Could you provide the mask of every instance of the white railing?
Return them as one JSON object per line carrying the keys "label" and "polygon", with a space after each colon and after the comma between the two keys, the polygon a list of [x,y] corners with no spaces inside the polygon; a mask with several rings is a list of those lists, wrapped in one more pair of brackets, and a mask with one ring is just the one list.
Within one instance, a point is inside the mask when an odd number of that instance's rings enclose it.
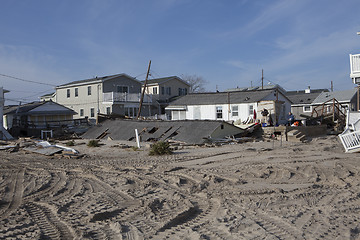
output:
{"label": "white railing", "polygon": [[[107,93],[103,93],[103,102],[112,102],[110,103],[119,102],[140,102],[141,97],[141,93],[125,93],[113,92],[109,92]],[[143,103],[151,103],[152,101],[151,95],[144,95]]]}
{"label": "white railing", "polygon": [[350,54],[350,65],[351,75],[356,74],[360,74],[360,54],[356,54],[354,55]]}
{"label": "white railing", "polygon": [[344,147],[346,152],[355,152],[360,151],[360,131],[356,131],[352,132],[343,134],[340,134],[339,137]]}

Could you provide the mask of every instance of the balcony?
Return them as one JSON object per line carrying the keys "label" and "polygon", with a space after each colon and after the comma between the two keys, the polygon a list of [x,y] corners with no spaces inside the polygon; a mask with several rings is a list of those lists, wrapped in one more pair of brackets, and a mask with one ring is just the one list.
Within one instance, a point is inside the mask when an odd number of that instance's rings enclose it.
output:
{"label": "balcony", "polygon": [[[140,102],[141,97],[141,93],[127,93],[113,92],[109,92],[107,93],[103,93],[103,102],[111,103],[130,102]],[[151,95],[147,95],[145,94],[144,96],[143,103],[151,103],[152,101],[152,97]]]}
{"label": "balcony", "polygon": [[350,54],[350,76],[353,80],[354,84],[360,84],[360,54],[356,54],[354,55]]}

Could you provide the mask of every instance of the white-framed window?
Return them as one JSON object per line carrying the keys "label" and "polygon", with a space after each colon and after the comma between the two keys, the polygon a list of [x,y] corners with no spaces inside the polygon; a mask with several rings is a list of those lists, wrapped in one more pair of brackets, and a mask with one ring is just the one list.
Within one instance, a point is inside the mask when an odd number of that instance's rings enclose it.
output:
{"label": "white-framed window", "polygon": [[153,94],[158,94],[157,91],[157,87],[153,87],[152,92],[153,90]]}
{"label": "white-framed window", "polygon": [[222,106],[216,106],[216,118],[218,119],[222,119],[223,115],[222,117]]}
{"label": "white-framed window", "polygon": [[186,111],[182,110],[175,110],[171,112],[172,118],[172,120],[185,120],[186,118]]}
{"label": "white-framed window", "polygon": [[253,105],[249,105],[249,109],[248,107],[249,111],[248,110],[249,115],[254,115],[254,106]]}
{"label": "white-framed window", "polygon": [[238,115],[238,105],[236,105],[232,106],[232,110],[231,108],[232,113],[232,117],[237,117]]}
{"label": "white-framed window", "polygon": [[106,114],[109,115],[110,115],[111,111],[111,107],[106,107]]}
{"label": "white-framed window", "polygon": [[88,96],[89,95],[93,94],[91,92],[91,86],[89,86],[87,88],[88,92]]}
{"label": "white-framed window", "polygon": [[90,117],[95,117],[95,110],[96,109],[92,108],[90,110]]}
{"label": "white-framed window", "polygon": [[303,106],[303,112],[312,112],[312,106]]}
{"label": "white-framed window", "polygon": [[75,97],[78,97],[78,88],[75,88]]}
{"label": "white-framed window", "polygon": [[84,116],[84,109],[80,109],[80,116]]}
{"label": "white-framed window", "polygon": [[117,92],[122,93],[129,93],[129,87],[127,86],[118,85],[117,88]]}
{"label": "white-framed window", "polygon": [[67,89],[67,98],[70,98],[70,89]]}

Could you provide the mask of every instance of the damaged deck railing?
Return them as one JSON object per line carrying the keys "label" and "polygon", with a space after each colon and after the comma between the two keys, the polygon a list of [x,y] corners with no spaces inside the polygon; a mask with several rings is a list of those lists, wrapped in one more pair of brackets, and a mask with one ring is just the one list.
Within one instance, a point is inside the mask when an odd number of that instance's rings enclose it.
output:
{"label": "damaged deck railing", "polygon": [[344,147],[346,152],[351,152],[360,151],[360,131],[356,131],[348,133],[340,134],[339,137]]}

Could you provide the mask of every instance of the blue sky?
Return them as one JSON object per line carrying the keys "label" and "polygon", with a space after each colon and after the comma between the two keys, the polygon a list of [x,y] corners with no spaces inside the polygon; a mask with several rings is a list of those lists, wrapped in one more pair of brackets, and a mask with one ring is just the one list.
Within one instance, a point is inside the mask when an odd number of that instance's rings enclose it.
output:
{"label": "blue sky", "polygon": [[11,92],[6,94],[7,104],[15,104],[19,101],[27,102],[38,100],[39,96],[53,91],[52,85],[58,85],[77,80],[120,73],[126,73],[141,80],[145,78],[149,60],[152,60],[151,73],[153,78],[184,74],[201,76],[207,81],[206,90],[211,91],[261,84],[261,70],[264,69],[265,83],[271,82],[279,84],[287,90],[300,90],[310,86],[314,88],[329,88],[332,80],[336,91],[355,87],[349,77],[349,53],[360,53],[360,37],[356,34],[360,29],[358,14],[360,9],[358,1],[352,0],[343,1],[331,0],[216,0],[142,0],[134,1],[112,0],[42,0],[24,1],[2,0],[0,19],[0,74],[48,84],[48,85],[29,83],[0,75],[0,84]]}

